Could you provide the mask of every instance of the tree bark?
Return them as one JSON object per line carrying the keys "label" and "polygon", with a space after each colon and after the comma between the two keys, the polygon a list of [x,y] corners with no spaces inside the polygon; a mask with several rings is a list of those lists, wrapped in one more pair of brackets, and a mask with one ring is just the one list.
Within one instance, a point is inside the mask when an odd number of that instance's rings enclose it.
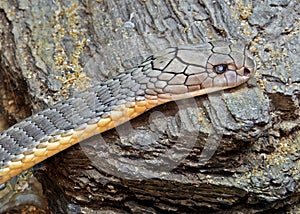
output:
{"label": "tree bark", "polygon": [[1,212],[23,210],[25,205],[32,205],[41,212],[62,213],[74,213],[104,211],[119,213],[151,213],[178,212],[182,213],[211,212],[296,212],[299,207],[299,192],[300,122],[299,118],[300,82],[299,14],[300,4],[298,0],[254,1],[247,0],[223,1],[195,0],[183,1],[123,0],[75,1],[6,0],[0,3],[1,30],[0,45],[0,75],[1,111],[10,125],[58,101],[137,65],[146,57],[164,48],[184,44],[195,44],[210,40],[226,39],[241,40],[247,43],[256,60],[258,68],[256,76],[243,86],[218,93],[163,105],[115,129],[87,140],[49,159],[25,174],[14,187],[14,180],[0,193]]}

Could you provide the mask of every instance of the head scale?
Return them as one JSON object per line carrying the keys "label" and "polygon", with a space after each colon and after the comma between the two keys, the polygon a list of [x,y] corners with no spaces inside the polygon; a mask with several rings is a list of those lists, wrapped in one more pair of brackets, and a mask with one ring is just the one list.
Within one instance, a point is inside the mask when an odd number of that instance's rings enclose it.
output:
{"label": "head scale", "polygon": [[249,56],[244,46],[223,41],[216,41],[194,46],[187,46],[175,48],[169,48],[156,55],[153,56],[152,69],[147,74],[152,82],[148,85],[148,89],[152,91],[153,93],[162,94],[166,97],[172,97],[172,99],[180,99],[183,97],[196,96],[220,90],[237,86],[247,81],[253,74],[255,70],[255,63]]}

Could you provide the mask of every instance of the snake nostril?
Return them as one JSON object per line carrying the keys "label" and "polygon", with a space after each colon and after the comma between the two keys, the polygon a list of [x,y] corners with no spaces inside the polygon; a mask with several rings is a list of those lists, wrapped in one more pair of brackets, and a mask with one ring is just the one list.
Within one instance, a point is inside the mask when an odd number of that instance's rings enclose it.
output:
{"label": "snake nostril", "polygon": [[244,76],[250,77],[251,76],[251,72],[248,68],[244,68]]}

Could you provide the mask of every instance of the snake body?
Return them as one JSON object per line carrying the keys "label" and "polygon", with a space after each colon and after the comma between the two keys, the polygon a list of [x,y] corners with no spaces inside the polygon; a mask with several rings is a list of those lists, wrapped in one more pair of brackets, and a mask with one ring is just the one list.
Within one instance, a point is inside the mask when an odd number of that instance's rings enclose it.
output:
{"label": "snake body", "polygon": [[87,138],[113,128],[137,116],[158,105],[171,101],[201,95],[220,90],[237,86],[247,81],[253,73],[255,69],[254,61],[247,55],[241,45],[234,45],[230,42],[216,41],[194,46],[188,46],[169,48],[148,58],[138,67],[127,71],[107,81],[94,86],[82,92],[67,100],[62,101],[14,125],[0,134],[0,183],[3,183],[16,175],[55,154]]}

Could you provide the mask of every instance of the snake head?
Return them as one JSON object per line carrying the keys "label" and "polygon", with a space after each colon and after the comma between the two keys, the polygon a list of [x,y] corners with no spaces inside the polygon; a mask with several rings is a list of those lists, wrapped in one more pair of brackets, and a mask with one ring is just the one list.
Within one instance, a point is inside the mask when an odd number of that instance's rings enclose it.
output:
{"label": "snake head", "polygon": [[206,66],[208,77],[202,84],[202,88],[213,87],[224,87],[228,88],[237,86],[248,81],[249,78],[254,75],[256,68],[254,60],[250,56],[250,55],[247,51],[245,45],[228,43],[220,42],[211,42],[212,48],[212,53],[208,59]]}
{"label": "snake head", "polygon": [[167,100],[174,100],[201,95],[225,89],[234,87],[246,82],[254,73],[256,68],[254,61],[246,51],[245,45],[235,44],[223,41],[216,41],[194,46],[185,46],[174,48],[169,48],[153,56],[151,64],[152,69],[145,72],[146,75],[150,77],[150,83],[147,84],[147,93],[163,97]]}

